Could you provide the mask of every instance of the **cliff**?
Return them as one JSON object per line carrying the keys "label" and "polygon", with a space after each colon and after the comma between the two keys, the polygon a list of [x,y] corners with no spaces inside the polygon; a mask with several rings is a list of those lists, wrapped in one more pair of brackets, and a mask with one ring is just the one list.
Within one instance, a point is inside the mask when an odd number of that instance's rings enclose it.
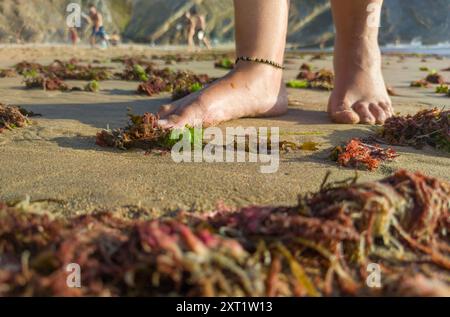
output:
{"label": "cliff", "polygon": [[[67,38],[67,28],[65,24],[66,6],[69,2],[81,3],[85,12],[88,3],[96,3],[104,14],[108,32],[119,31],[130,41],[180,44],[185,40],[182,30],[184,12],[194,5],[208,17],[208,30],[212,38],[219,42],[234,40],[234,17],[232,0],[69,0],[0,0],[0,42],[62,42]],[[450,0],[434,0],[430,1],[416,0],[386,0],[382,16],[381,42],[385,43],[398,41],[409,42],[414,39],[419,39],[428,44],[450,41]],[[289,42],[305,46],[316,46],[320,44],[331,44],[334,36],[330,6],[328,0],[291,0],[292,5],[289,20]],[[84,24],[83,33],[88,34],[87,26]]]}

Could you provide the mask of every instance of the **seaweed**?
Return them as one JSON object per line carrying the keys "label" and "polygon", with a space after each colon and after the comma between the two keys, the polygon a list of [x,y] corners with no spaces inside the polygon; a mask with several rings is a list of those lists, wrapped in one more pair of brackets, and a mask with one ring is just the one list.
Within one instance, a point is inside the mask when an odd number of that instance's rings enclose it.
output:
{"label": "seaweed", "polygon": [[332,71],[324,69],[314,72],[310,70],[303,70],[298,74],[297,79],[292,81],[288,82],[288,87],[295,88],[307,88],[325,90],[332,90],[334,87],[334,75]]}
{"label": "seaweed", "polygon": [[180,86],[175,87],[172,94],[172,100],[176,101],[177,100],[181,99],[191,94],[201,90],[203,88],[203,84],[202,84],[198,82],[195,82],[191,84],[185,83]]}
{"label": "seaweed", "polygon": [[427,88],[432,84],[437,84],[442,85],[446,83],[444,77],[440,74],[433,70],[423,79],[415,81],[412,82],[410,86],[413,87],[423,88]]}
{"label": "seaweed", "polygon": [[146,68],[156,66],[153,62],[146,59],[145,56],[138,57],[122,56],[124,57],[120,57],[112,59],[111,61],[115,63],[121,63],[127,66],[128,67],[134,67],[135,65],[139,65]]}
{"label": "seaweed", "polygon": [[13,69],[0,69],[0,78],[12,78],[17,76],[18,75],[16,71]]}
{"label": "seaweed", "polygon": [[419,80],[411,82],[410,86],[412,87],[419,88],[426,88],[430,87],[430,83],[424,79],[420,79],[422,80]]}
{"label": "seaweed", "polygon": [[167,81],[160,77],[156,76],[153,76],[146,81],[147,82],[142,83],[138,86],[137,93],[140,94],[145,94],[149,96],[152,96],[163,92],[167,92],[171,90],[171,86],[170,85]]}
{"label": "seaweed", "polygon": [[310,85],[308,81],[306,80],[301,80],[295,79],[297,80],[291,80],[287,82],[286,86],[290,88],[301,89],[305,89],[310,87]]}
{"label": "seaweed", "polygon": [[0,103],[0,134],[6,129],[11,130],[15,128],[19,128],[24,127],[30,124],[30,121],[28,120],[27,113],[24,109],[19,107],[7,105]]}
{"label": "seaweed", "polygon": [[[318,192],[301,195],[297,206],[279,207],[255,206],[234,210],[224,207],[212,212],[199,214],[180,212],[177,217],[148,220],[119,218],[110,212],[99,212],[67,219],[52,219],[47,215],[31,213],[19,206],[0,205],[0,296],[254,296],[337,296],[404,295],[413,288],[416,295],[449,295],[450,289],[448,282],[450,265],[448,239],[450,196],[450,183],[419,174],[400,171],[393,175],[375,182],[359,183],[354,180],[330,183],[327,176]],[[383,269],[382,288],[370,288],[367,284],[367,268],[370,263],[378,263]],[[82,269],[82,288],[68,288],[66,266],[70,263],[78,263]]]}
{"label": "seaweed", "polygon": [[43,65],[36,63],[29,62],[25,61],[22,61],[14,66],[15,69],[18,74],[23,75],[27,72],[33,71],[37,73],[43,72],[45,68]]}
{"label": "seaweed", "polygon": [[340,166],[347,167],[351,167],[357,169],[366,169],[371,171],[378,169],[382,161],[391,161],[398,156],[392,148],[385,149],[376,144],[371,144],[365,143],[358,139],[352,139],[344,145],[336,147],[332,150],[331,159],[337,162]]}
{"label": "seaweed", "polygon": [[[175,137],[174,130],[160,126],[158,116],[150,113],[146,113],[142,116],[134,115],[129,110],[128,114],[129,122],[125,128],[112,130],[103,130],[97,133],[96,144],[102,147],[111,147],[123,150],[127,150],[135,148],[144,150],[148,153],[153,152],[160,152],[165,153],[169,152],[176,143],[182,140],[184,133],[178,134],[179,136]],[[278,150],[286,153],[296,151],[318,151],[320,144],[313,142],[298,143],[290,141],[283,140],[278,143]],[[196,134],[198,130],[187,125],[184,129],[189,130],[189,134],[191,145],[194,146],[197,139]],[[245,145],[244,150],[251,153],[250,136],[245,136]],[[272,144],[269,138],[266,150],[272,151]],[[234,150],[239,148],[236,138],[234,141]],[[202,139],[202,147],[206,146],[207,141]],[[259,143],[256,147],[256,152],[260,153]],[[228,145],[223,145],[224,150],[228,150]],[[203,136],[202,128],[201,132]]]}
{"label": "seaweed", "polygon": [[445,83],[445,80],[443,76],[438,73],[434,71],[433,71],[428,74],[428,76],[424,79],[428,82],[432,84],[440,84],[440,85]]}
{"label": "seaweed", "polygon": [[127,65],[122,73],[117,73],[116,76],[123,80],[132,81],[139,81],[144,82],[148,81],[149,77],[147,71],[151,70],[152,65],[147,67],[149,68],[145,68],[139,64],[130,62],[131,63]]}
{"label": "seaweed", "polygon": [[24,83],[27,89],[42,89],[48,91],[61,91],[65,92],[70,90],[69,86],[62,80],[60,78],[53,76],[48,77],[43,75],[37,75],[28,73],[24,78]]}
{"label": "seaweed", "polygon": [[84,87],[84,91],[89,92],[98,92],[100,89],[100,85],[98,81],[94,80],[92,81],[91,81]]}
{"label": "seaweed", "polygon": [[171,131],[160,126],[158,122],[159,118],[155,114],[147,113],[142,116],[133,115],[130,111],[128,114],[129,120],[128,126],[123,129],[107,130],[103,130],[98,133],[97,136],[96,144],[103,147],[112,147],[125,150],[133,148],[138,148],[148,151],[158,149],[167,150],[171,150]]}
{"label": "seaweed", "polygon": [[422,148],[427,145],[450,153],[450,111],[440,110],[435,108],[423,110],[414,115],[400,116],[395,116],[387,119],[383,127],[379,133],[380,137],[389,144],[396,145],[412,146],[418,148]]}
{"label": "seaweed", "polygon": [[442,84],[437,87],[436,86],[436,91],[434,91],[438,94],[447,94],[449,93],[449,89],[448,85],[444,84]]}
{"label": "seaweed", "polygon": [[16,65],[15,68],[18,73],[26,77],[30,77],[30,74],[42,75],[43,77],[58,78],[62,80],[86,80],[90,81],[94,80],[99,81],[106,80],[112,78],[111,73],[107,67],[96,67],[89,65],[80,65],[78,60],[74,59],[67,62],[57,60],[46,66],[36,63],[32,63],[24,61]]}
{"label": "seaweed", "polygon": [[164,92],[172,93],[172,98],[175,100],[182,98],[191,93],[197,91],[212,81],[207,74],[197,74],[187,71],[174,71],[168,68],[161,69],[151,65],[144,69],[140,64],[129,64],[122,73],[116,75],[125,80],[141,81],[137,89],[137,93],[152,96]]}
{"label": "seaweed", "polygon": [[235,67],[235,63],[232,59],[225,57],[221,59],[220,59],[214,63],[215,68],[217,68],[229,70],[233,69]]}
{"label": "seaweed", "polygon": [[45,68],[44,73],[51,74],[55,76],[64,80],[74,80],[101,81],[110,79],[113,76],[107,67],[103,67],[87,65],[87,66],[78,64],[78,60],[72,60],[68,62],[64,62],[59,60],[55,60],[54,62]]}
{"label": "seaweed", "polygon": [[300,70],[303,71],[308,71],[308,72],[312,71],[312,67],[311,65],[307,63],[303,63],[300,67]]}

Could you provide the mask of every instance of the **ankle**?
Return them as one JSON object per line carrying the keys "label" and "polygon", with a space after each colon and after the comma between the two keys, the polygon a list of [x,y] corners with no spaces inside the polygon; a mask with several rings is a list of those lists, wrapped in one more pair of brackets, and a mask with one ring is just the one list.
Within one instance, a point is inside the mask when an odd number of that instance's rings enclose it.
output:
{"label": "ankle", "polygon": [[262,76],[275,76],[279,75],[280,78],[283,74],[283,70],[267,64],[249,61],[240,61],[236,64],[235,69],[235,71],[240,72],[256,73]]}

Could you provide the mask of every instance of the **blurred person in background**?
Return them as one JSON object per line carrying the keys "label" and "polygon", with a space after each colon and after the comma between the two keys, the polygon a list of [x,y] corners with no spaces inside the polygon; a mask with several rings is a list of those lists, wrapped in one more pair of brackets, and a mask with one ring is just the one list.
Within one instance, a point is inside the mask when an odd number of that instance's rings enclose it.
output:
{"label": "blurred person in background", "polygon": [[79,43],[80,39],[78,33],[78,31],[76,27],[70,27],[69,30],[69,36],[70,42],[71,42],[73,46],[75,46]]}
{"label": "blurred person in background", "polygon": [[94,4],[89,5],[89,15],[92,25],[93,23],[92,33],[90,39],[90,41],[91,47],[95,47],[97,39],[98,37],[101,41],[102,48],[103,47],[107,47],[107,43],[108,39],[107,35],[105,31],[103,20],[103,16],[98,10]]}
{"label": "blurred person in background", "polygon": [[185,16],[187,20],[188,36],[188,44],[190,48],[195,48],[195,38],[197,38],[198,42],[203,44],[209,49],[211,49],[211,45],[209,40],[206,34],[206,19],[205,15],[200,14],[194,6],[187,12]]}

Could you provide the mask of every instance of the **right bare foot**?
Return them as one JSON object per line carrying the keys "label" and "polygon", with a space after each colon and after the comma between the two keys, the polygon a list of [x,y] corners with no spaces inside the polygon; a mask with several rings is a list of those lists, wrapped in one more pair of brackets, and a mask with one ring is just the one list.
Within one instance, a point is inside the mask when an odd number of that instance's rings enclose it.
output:
{"label": "right bare foot", "polygon": [[332,119],[337,123],[352,124],[360,123],[367,124],[383,124],[385,120],[392,116],[394,112],[390,98],[388,94],[381,69],[381,55],[376,36],[370,37],[355,37],[354,39],[346,41],[337,41],[335,51],[335,58],[336,84],[331,96],[328,110]]}
{"label": "right bare foot", "polygon": [[211,126],[230,120],[247,117],[264,117],[281,115],[287,112],[288,104],[287,94],[282,77],[282,71],[267,65],[248,62],[239,62],[235,69],[221,79],[214,82],[204,89],[175,102],[161,107],[159,114],[161,118],[160,123],[166,127],[181,128],[187,126]]}

